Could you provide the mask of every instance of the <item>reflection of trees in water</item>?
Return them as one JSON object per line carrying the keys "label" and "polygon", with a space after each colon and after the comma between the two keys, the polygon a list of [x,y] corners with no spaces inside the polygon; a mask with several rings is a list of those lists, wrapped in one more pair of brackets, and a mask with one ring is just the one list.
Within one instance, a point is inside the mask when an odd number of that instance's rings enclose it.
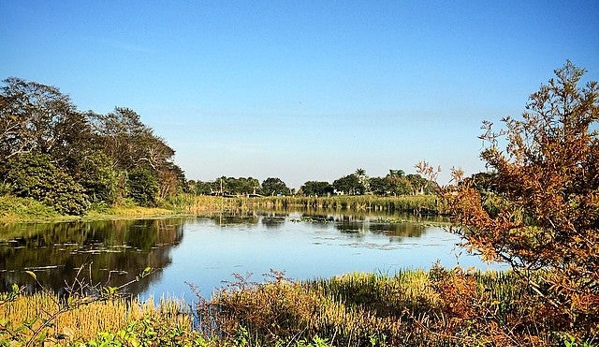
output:
{"label": "reflection of trees in water", "polygon": [[[122,220],[14,225],[12,230],[0,230],[1,234],[17,235],[9,242],[0,244],[0,291],[5,291],[14,283],[28,285],[31,289],[35,288],[32,278],[22,271],[31,269],[45,288],[58,290],[74,280],[80,267],[86,265],[79,275],[83,280],[95,284],[99,283],[112,286],[119,286],[132,280],[148,266],[159,270],[171,264],[170,253],[171,248],[181,243],[183,236],[183,219],[152,219],[150,220]],[[147,288],[152,281],[159,279],[160,275],[159,271],[127,288],[132,293],[138,293]],[[91,265],[91,275],[87,266]]]}
{"label": "reflection of trees in water", "polygon": [[366,221],[345,221],[336,223],[336,228],[342,233],[354,235],[357,237],[363,237],[368,232],[375,234],[381,234],[387,236],[393,236],[392,241],[401,241],[401,238],[408,237],[421,237],[426,232],[427,228],[421,224],[405,222],[406,223],[374,223]]}
{"label": "reflection of trees in water", "polygon": [[252,211],[232,211],[230,212],[225,212],[213,215],[212,214],[209,218],[215,222],[215,224],[220,226],[245,224],[252,225],[258,224],[260,218]]}
{"label": "reflection of trees in water", "polygon": [[269,213],[261,212],[257,214],[262,217],[261,218],[261,223],[267,228],[278,228],[282,227],[285,223],[287,218],[290,215],[287,213],[283,213],[271,212]]}
{"label": "reflection of trees in water", "polygon": [[427,228],[423,224],[411,223],[408,222],[404,223],[399,223],[381,224],[383,223],[370,224],[369,230],[373,233],[379,234],[383,234],[388,236],[409,237],[421,237],[425,232]]}

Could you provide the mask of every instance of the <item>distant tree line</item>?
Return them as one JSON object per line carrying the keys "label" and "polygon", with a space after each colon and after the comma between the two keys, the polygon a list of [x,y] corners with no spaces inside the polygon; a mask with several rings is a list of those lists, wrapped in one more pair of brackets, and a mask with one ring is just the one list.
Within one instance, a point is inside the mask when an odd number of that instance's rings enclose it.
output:
{"label": "distant tree line", "polygon": [[47,204],[63,214],[84,214],[92,204],[114,204],[129,199],[142,206],[153,206],[162,198],[175,193],[185,184],[184,172],[173,162],[174,150],[166,144],[164,140],[154,134],[152,129],[142,123],[138,114],[131,109],[118,107],[108,114],[98,114],[92,111],[80,112],[67,95],[61,93],[58,88],[16,78],[7,78],[0,90],[0,193],[33,198]]}
{"label": "distant tree line", "polygon": [[359,195],[370,194],[384,196],[432,194],[435,186],[432,182],[418,174],[407,174],[402,170],[390,170],[385,177],[368,177],[364,169],[357,169],[355,173],[347,175],[335,180],[331,183],[324,181],[306,181],[299,190],[291,189],[279,178],[268,177],[261,184],[258,179],[250,177],[246,178],[242,177],[237,178],[224,176],[208,182],[189,180],[186,185],[186,192],[197,195],[232,195],[236,196],[243,195],[286,196],[290,195],[313,196],[348,195]]}

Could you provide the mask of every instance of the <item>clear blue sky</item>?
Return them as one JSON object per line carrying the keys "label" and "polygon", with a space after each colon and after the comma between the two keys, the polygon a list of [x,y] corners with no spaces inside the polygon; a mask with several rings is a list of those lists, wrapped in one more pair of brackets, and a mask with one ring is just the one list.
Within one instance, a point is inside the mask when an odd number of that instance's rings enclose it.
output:
{"label": "clear blue sky", "polygon": [[599,1],[201,1],[38,1],[0,0],[0,79],[13,76],[59,87],[80,109],[108,113],[117,105],[134,109],[176,152],[176,163],[182,167],[189,179],[212,180],[219,176],[279,177],[295,189],[308,180],[332,181],[363,167],[370,176],[383,176],[391,169],[402,169],[410,173],[417,162],[423,159],[442,166],[446,174],[452,166],[460,166],[469,174],[485,169],[478,156],[482,145],[479,139],[481,120],[497,121],[507,115],[520,116],[529,96],[569,59],[588,70],[587,79],[599,80]]}

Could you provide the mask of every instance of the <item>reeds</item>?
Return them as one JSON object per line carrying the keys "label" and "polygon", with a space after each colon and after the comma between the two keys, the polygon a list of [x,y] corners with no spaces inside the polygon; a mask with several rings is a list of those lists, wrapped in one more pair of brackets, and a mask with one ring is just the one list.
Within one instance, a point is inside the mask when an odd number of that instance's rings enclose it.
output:
{"label": "reeds", "polygon": [[[145,345],[256,346],[445,346],[564,345],[565,340],[572,346],[592,345],[598,331],[578,331],[575,327],[559,326],[559,317],[553,317],[549,305],[528,290],[526,285],[512,272],[482,272],[457,268],[449,270],[436,266],[429,271],[403,270],[393,275],[365,273],[355,273],[324,279],[292,282],[276,271],[262,283],[249,282],[239,275],[238,281],[219,291],[209,300],[199,296],[193,319],[185,308],[187,304],[171,300],[161,300],[157,305],[151,300],[147,302],[117,300],[97,302],[72,309],[56,318],[46,330],[45,343],[81,344],[91,340],[96,345],[107,342],[111,346],[136,345],[143,341]],[[29,296],[19,296],[15,302],[0,302],[0,345],[9,343],[23,334],[28,334],[59,308],[60,300],[51,294],[42,293]],[[542,281],[545,274],[539,272],[537,280]]]}
{"label": "reeds", "polygon": [[153,299],[142,302],[135,300],[119,299],[93,302],[65,309],[66,302],[52,293],[42,292],[30,295],[20,295],[14,301],[6,302],[0,305],[0,324],[0,341],[0,345],[9,341],[29,341],[45,322],[50,320],[50,324],[36,335],[43,337],[42,341],[46,343],[63,343],[72,344],[76,342],[88,341],[97,337],[100,332],[117,332],[133,322],[140,321],[145,318],[151,318],[159,321],[160,325],[175,327],[184,331],[192,331],[192,318],[185,304],[179,301],[162,299],[156,304]]}
{"label": "reeds", "polygon": [[291,282],[280,278],[263,284],[241,285],[226,289],[216,295],[211,302],[212,326],[218,326],[218,335],[226,341],[236,340],[240,333],[254,345],[297,345],[317,337],[325,340],[328,346],[445,346],[468,345],[552,345],[560,342],[560,336],[570,336],[568,331],[546,319],[545,314],[548,307],[528,291],[525,284],[512,272],[485,272],[468,271],[458,268],[451,270],[435,267],[429,271],[405,270],[393,275],[356,273],[304,282]]}
{"label": "reeds", "polygon": [[326,197],[303,197],[299,196],[263,197],[229,197],[207,196],[195,196],[183,194],[169,200],[165,207],[185,213],[199,214],[213,211],[250,210],[264,209],[273,210],[318,210],[322,209],[331,210],[345,210],[357,212],[367,211],[405,212],[417,214],[441,214],[445,212],[445,208],[435,196],[427,196],[423,195],[411,196],[384,197],[372,195],[351,196],[345,195]]}

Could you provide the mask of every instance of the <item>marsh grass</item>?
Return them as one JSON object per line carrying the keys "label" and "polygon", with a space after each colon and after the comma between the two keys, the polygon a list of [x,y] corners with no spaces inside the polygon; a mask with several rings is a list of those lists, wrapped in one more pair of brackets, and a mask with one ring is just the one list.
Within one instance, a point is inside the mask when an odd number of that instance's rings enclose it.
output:
{"label": "marsh grass", "polygon": [[196,196],[189,194],[180,194],[166,198],[160,202],[158,207],[140,207],[127,200],[118,205],[95,204],[82,216],[66,216],[58,214],[54,209],[32,199],[9,196],[0,196],[0,223],[8,224],[13,223],[82,220],[94,220],[124,218],[139,218],[154,217],[184,214],[203,215],[216,212],[231,212],[263,210],[288,211],[296,210],[303,211],[349,211],[353,213],[382,212],[402,212],[423,215],[437,215],[445,213],[446,207],[434,196],[408,196],[384,197],[371,195],[355,196],[308,197],[294,196],[270,197],[243,197]]}
{"label": "marsh grass", "polygon": [[276,210],[344,210],[357,212],[367,211],[405,212],[417,214],[430,214],[434,215],[444,213],[445,208],[435,196],[409,196],[383,197],[371,195],[353,196],[344,195],[327,197],[307,197],[293,196],[271,197],[237,197],[195,196],[183,194],[165,201],[165,207],[184,213],[198,214],[213,211],[257,210],[261,209]]}
{"label": "marsh grass", "polygon": [[[132,323],[147,320],[152,320],[157,324],[167,326],[185,332],[191,332],[192,326],[192,317],[184,303],[176,300],[167,300],[163,298],[156,303],[153,299],[142,302],[135,300],[118,299],[94,302],[74,307],[55,317],[50,325],[40,333],[47,345],[55,343],[70,344],[86,341],[96,338],[100,332],[116,332],[125,328]],[[9,341],[27,341],[39,327],[55,313],[62,309],[66,303],[52,293],[43,292],[30,295],[20,295],[13,301],[0,305],[0,325],[0,346]]]}
{"label": "marsh grass", "polygon": [[54,209],[35,200],[30,198],[21,198],[8,195],[0,196],[0,222],[5,223],[11,223],[19,221],[34,220],[49,220],[58,217],[59,215]]}
{"label": "marsh grass", "polygon": [[[446,269],[436,266],[429,270],[404,270],[394,274],[353,273],[330,278],[305,281],[292,281],[275,270],[261,282],[252,282],[249,277],[239,276],[208,299],[198,295],[192,317],[186,303],[175,300],[146,301],[116,299],[82,305],[62,315],[46,328],[44,344],[126,346],[144,345],[151,346],[414,346],[592,346],[596,341],[597,331],[580,331],[573,327],[559,326],[544,302],[535,298],[524,283],[513,272],[481,272],[470,269]],[[22,340],[51,313],[59,309],[60,301],[54,294],[40,293],[29,296],[20,296],[12,302],[0,302],[0,345],[7,345],[18,338]],[[540,280],[548,274],[538,273]]]}
{"label": "marsh grass", "polygon": [[279,344],[294,345],[315,337],[324,338],[328,346],[450,346],[561,345],[563,337],[578,334],[577,341],[590,340],[595,332],[581,332],[574,329],[557,325],[545,315],[548,306],[534,297],[520,279],[511,272],[480,272],[458,268],[449,270],[436,266],[429,271],[413,270],[401,271],[394,275],[356,273],[305,282],[293,282],[280,277],[261,284],[243,284],[227,288],[213,297],[209,311],[204,307],[198,312],[211,312],[212,326],[218,326],[218,335],[227,340],[235,339],[241,333],[255,345],[266,346]]}

